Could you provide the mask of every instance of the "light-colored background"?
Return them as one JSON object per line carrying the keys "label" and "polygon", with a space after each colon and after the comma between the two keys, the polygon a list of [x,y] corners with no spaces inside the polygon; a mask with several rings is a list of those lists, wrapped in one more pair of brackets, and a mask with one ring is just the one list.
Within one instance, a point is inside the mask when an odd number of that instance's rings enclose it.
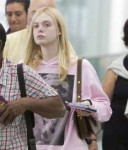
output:
{"label": "light-colored background", "polygon": [[[73,45],[76,51],[79,56],[87,58],[92,64],[95,68],[101,81],[102,82],[107,66],[109,65],[111,61],[115,59],[121,55],[125,53],[127,53],[127,49],[124,47],[122,40],[123,32],[123,26],[125,21],[128,17],[128,0],[56,0],[57,7],[62,13],[66,22],[66,25],[68,30],[69,38]],[[7,23],[5,18],[5,14],[4,10],[5,0],[0,0],[0,22],[4,25],[6,29],[8,28]],[[101,150],[101,139],[102,131],[98,137],[99,150]]]}

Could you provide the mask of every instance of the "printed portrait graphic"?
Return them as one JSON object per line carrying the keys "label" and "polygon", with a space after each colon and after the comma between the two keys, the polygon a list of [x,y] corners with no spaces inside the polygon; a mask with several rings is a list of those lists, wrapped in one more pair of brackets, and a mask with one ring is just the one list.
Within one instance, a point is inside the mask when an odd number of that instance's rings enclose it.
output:
{"label": "printed portrait graphic", "polygon": [[[34,134],[35,134],[36,139],[36,143],[40,145],[63,145],[64,141],[64,132],[66,123],[68,119],[69,113],[69,111],[66,111],[66,113],[64,117],[63,118],[55,119],[49,119],[43,118],[38,115],[36,115],[35,126]],[[66,79],[61,83],[59,83],[58,79],[58,75],[56,74],[40,74],[44,80],[56,90],[62,98],[64,102],[65,101],[71,102],[72,100],[73,93],[74,79],[74,75],[68,75]]]}

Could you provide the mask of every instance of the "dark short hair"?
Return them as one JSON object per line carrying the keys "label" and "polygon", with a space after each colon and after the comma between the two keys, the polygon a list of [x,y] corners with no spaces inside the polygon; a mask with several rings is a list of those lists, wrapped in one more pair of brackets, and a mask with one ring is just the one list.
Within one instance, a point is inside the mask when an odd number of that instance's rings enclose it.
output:
{"label": "dark short hair", "polygon": [[6,6],[11,3],[16,3],[14,2],[18,3],[22,3],[24,6],[24,8],[27,14],[30,3],[30,0],[7,0],[5,6]]}
{"label": "dark short hair", "polygon": [[128,18],[125,22],[123,29],[123,34],[124,34],[123,38],[122,38],[126,47],[128,47]]}
{"label": "dark short hair", "polygon": [[3,51],[5,45],[6,39],[6,33],[4,28],[2,24],[0,22],[0,39],[2,42],[2,47],[1,47]]}

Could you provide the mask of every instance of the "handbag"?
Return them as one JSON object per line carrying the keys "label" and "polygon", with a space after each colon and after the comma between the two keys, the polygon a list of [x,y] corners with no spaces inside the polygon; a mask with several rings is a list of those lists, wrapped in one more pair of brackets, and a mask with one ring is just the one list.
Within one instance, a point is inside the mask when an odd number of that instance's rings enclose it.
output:
{"label": "handbag", "polygon": [[[28,150],[36,150],[36,145],[35,138],[33,132],[33,128],[35,124],[34,120],[34,116],[33,112],[32,112],[28,110],[26,111],[25,111],[24,115],[26,124],[27,132],[27,136]],[[24,64],[19,64],[17,65],[17,69],[18,79],[19,85],[21,96],[21,97],[25,97],[27,96],[26,93],[25,84],[23,72],[23,68],[22,65]]]}
{"label": "handbag", "polygon": [[[78,133],[79,137],[82,139],[84,139],[90,136],[91,133],[94,133],[96,135],[98,134],[101,128],[101,124],[98,121],[94,120],[92,116],[84,117],[86,116],[82,116],[78,115],[75,111],[75,120]],[[81,79],[82,75],[82,59],[78,59],[77,68],[77,102],[81,102],[82,101],[81,98],[81,87],[82,79],[81,81],[82,77]]]}

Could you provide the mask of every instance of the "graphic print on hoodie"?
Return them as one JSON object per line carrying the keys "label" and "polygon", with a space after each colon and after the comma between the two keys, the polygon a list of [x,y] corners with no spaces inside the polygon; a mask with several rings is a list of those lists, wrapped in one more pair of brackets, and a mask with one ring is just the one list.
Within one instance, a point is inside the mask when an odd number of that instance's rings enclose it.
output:
{"label": "graphic print on hoodie", "polygon": [[[69,111],[67,110],[64,117],[63,118],[55,119],[49,119],[43,118],[36,114],[35,121],[35,125],[36,123],[34,130],[36,132],[34,132],[36,139],[36,144],[43,145],[63,145],[64,143],[64,134],[65,128],[69,115]],[[44,80],[56,90],[62,98],[64,102],[65,101],[72,102],[73,93],[74,79],[74,75],[68,75],[66,79],[61,83],[58,82],[58,74],[48,73],[40,73],[40,74]]]}

